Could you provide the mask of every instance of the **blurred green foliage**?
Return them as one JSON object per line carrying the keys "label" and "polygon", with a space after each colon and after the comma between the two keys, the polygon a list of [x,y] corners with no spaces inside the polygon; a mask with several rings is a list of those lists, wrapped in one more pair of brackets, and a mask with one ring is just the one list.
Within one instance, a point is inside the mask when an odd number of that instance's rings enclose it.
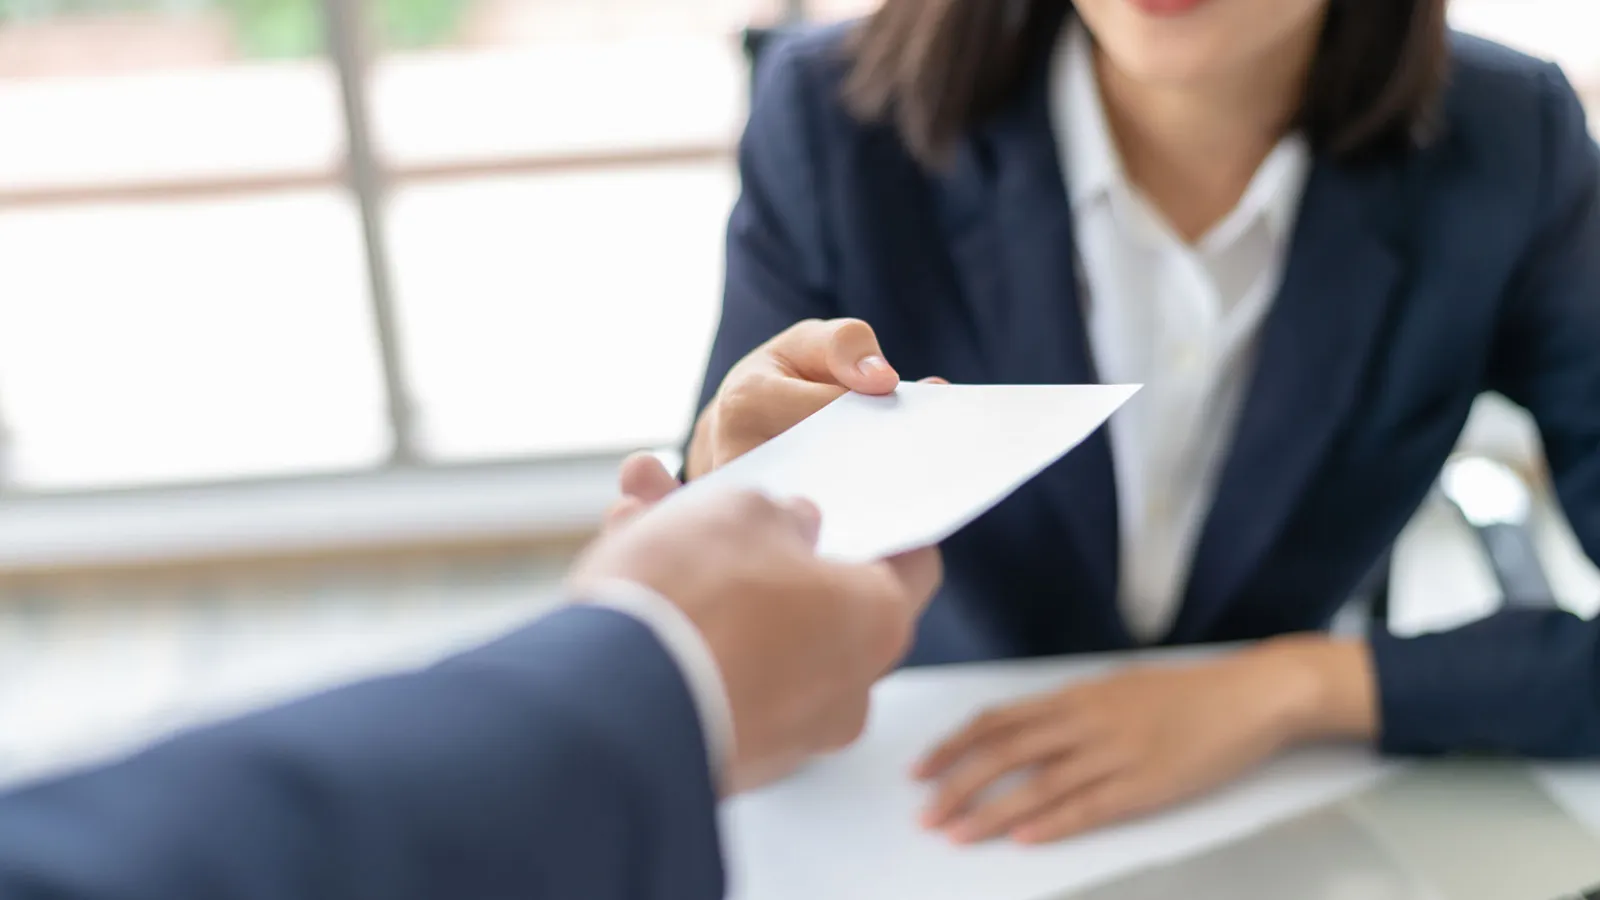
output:
{"label": "blurred green foliage", "polygon": [[[233,24],[241,53],[253,58],[291,58],[319,54],[324,46],[322,14],[317,0],[0,0],[0,27],[9,22],[114,13],[149,13],[177,18],[187,15],[223,12]],[[411,49],[447,44],[454,36],[471,0],[368,0],[371,17],[382,48]]]}

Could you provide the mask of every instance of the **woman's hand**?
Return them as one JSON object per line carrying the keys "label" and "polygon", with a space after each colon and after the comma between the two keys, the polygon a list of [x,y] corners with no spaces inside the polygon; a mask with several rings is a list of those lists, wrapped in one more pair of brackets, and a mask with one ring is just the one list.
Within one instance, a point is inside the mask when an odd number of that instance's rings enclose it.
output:
{"label": "woman's hand", "polygon": [[[1006,834],[1024,843],[1049,842],[1173,804],[1213,788],[1251,768],[1290,743],[1321,737],[1368,737],[1375,731],[1370,666],[1364,644],[1309,637],[1283,638],[1219,661],[1186,667],[1137,669],[985,713],[932,751],[916,768],[918,778],[939,780],[936,796],[924,814],[924,826],[943,830],[957,843],[980,841]],[[1000,778],[1015,773],[1024,776],[1014,784],[992,792]]]}
{"label": "woman's hand", "polygon": [[685,469],[690,478],[700,477],[786,431],[848,391],[878,395],[894,392],[900,377],[884,358],[871,327],[856,319],[808,320],[796,324],[756,349],[732,368],[696,425]]}

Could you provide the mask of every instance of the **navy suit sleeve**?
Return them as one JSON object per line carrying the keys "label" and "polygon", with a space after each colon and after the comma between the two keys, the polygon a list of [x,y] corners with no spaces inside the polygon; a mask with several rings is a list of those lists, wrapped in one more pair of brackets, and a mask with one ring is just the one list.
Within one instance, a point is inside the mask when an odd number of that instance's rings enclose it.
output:
{"label": "navy suit sleeve", "polygon": [[119,764],[28,787],[0,799],[0,896],[10,900],[586,900],[713,900],[722,896],[723,880],[711,779],[693,699],[669,656],[644,626],[618,612],[581,608],[560,612],[495,644],[424,671],[365,683],[179,737]]}
{"label": "navy suit sleeve", "polygon": [[801,320],[833,317],[836,304],[829,290],[830,276],[824,235],[822,165],[818,136],[810,111],[817,102],[806,76],[808,37],[778,39],[766,52],[755,85],[750,118],[739,148],[741,193],[730,216],[727,238],[724,298],[720,321],[702,385],[699,409],[705,408],[734,364],[756,347]]}
{"label": "navy suit sleeve", "polygon": [[[1503,312],[1490,370],[1490,387],[1528,409],[1539,424],[1558,496],[1589,558],[1600,560],[1600,152],[1587,130],[1582,105],[1566,80],[1553,65],[1543,73],[1545,160],[1538,232]],[[1381,690],[1385,748],[1395,752],[1498,751],[1552,757],[1600,755],[1600,625],[1560,611],[1519,610],[1506,612],[1457,631],[1409,640],[1382,636],[1373,642]]]}

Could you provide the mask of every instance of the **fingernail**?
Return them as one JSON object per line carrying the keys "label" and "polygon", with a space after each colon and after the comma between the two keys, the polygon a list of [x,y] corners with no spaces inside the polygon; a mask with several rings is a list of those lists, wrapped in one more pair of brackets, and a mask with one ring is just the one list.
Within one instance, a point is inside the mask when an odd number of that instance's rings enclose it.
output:
{"label": "fingernail", "polygon": [[862,359],[858,364],[858,368],[864,375],[873,376],[893,371],[885,360],[880,356],[873,355]]}

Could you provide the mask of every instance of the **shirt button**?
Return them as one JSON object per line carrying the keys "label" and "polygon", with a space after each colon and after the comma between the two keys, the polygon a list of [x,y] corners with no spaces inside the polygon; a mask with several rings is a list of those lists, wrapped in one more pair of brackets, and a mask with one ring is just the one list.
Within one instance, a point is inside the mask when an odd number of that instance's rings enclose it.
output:
{"label": "shirt button", "polygon": [[1165,497],[1158,497],[1152,499],[1148,505],[1147,510],[1147,515],[1150,520],[1161,522],[1167,521],[1171,514],[1170,504]]}

